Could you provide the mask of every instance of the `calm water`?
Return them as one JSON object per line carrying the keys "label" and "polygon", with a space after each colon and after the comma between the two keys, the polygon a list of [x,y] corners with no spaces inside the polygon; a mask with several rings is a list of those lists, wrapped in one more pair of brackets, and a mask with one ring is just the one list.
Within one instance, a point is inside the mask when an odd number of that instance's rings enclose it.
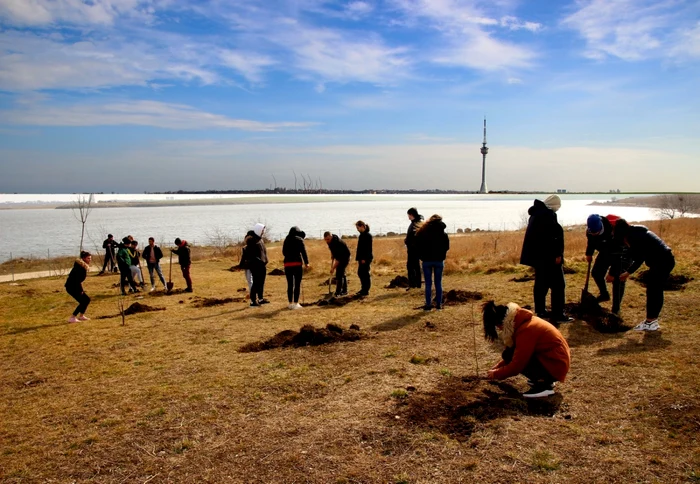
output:
{"label": "calm water", "polygon": [[[85,247],[89,250],[101,252],[101,245],[108,232],[119,238],[131,233],[143,246],[152,235],[158,243],[170,244],[177,236],[196,244],[208,244],[216,231],[237,240],[258,221],[268,225],[268,234],[274,239],[284,238],[292,225],[298,225],[312,238],[319,238],[326,229],[338,234],[357,234],[353,224],[360,219],[369,224],[374,235],[390,232],[405,233],[408,223],[405,210],[414,205],[426,218],[435,213],[441,213],[450,233],[459,229],[506,230],[519,229],[526,221],[526,213],[535,195],[360,195],[356,196],[300,195],[283,198],[290,203],[270,203],[270,196],[259,196],[260,203],[229,205],[170,207],[96,208],[88,217]],[[70,210],[44,209],[0,209],[0,261],[18,257],[42,257],[74,254],[78,251],[81,225]],[[588,206],[592,201],[609,201],[613,196],[562,195],[563,204],[558,214],[561,225],[584,224],[589,213],[614,213],[633,221],[657,219],[653,211],[643,208]],[[70,201],[75,199],[70,195],[0,195],[0,203],[34,201]],[[124,200],[165,199],[164,195],[101,195],[97,200]],[[176,196],[173,198],[221,198],[209,196]]]}

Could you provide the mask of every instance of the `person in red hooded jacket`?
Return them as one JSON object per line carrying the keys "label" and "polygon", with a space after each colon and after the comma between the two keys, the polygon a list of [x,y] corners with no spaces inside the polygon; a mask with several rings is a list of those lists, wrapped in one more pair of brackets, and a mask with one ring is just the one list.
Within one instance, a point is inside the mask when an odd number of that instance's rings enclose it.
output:
{"label": "person in red hooded jacket", "polygon": [[570,352],[568,344],[558,329],[548,322],[513,303],[497,306],[493,300],[483,304],[483,322],[485,339],[492,342],[499,340],[503,342],[505,349],[502,354],[502,358],[488,373],[488,379],[501,380],[521,374],[527,377],[531,388],[522,395],[527,398],[545,397],[554,394],[554,385],[556,381],[564,382],[570,367]]}

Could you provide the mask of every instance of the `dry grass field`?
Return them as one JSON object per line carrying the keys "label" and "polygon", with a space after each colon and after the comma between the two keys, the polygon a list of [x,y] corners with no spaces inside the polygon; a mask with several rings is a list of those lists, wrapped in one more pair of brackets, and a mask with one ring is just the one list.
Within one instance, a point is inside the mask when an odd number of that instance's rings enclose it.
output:
{"label": "dry grass field", "polygon": [[[192,267],[195,294],[178,293],[184,286],[179,270],[173,270],[176,293],[126,297],[126,306],[138,302],[166,310],[128,315],[124,326],[118,312],[117,276],[89,276],[84,287],[93,300],[87,314],[94,319],[74,325],[66,322],[76,303],[63,291],[64,278],[47,278],[0,285],[0,481],[9,482],[197,483],[202,482],[349,483],[590,482],[700,482],[700,371],[698,367],[700,284],[693,280],[681,291],[667,292],[661,332],[602,334],[581,319],[560,328],[573,350],[569,380],[557,386],[558,395],[542,401],[524,401],[518,394],[527,388],[522,376],[496,384],[480,379],[500,355],[484,342],[479,323],[479,301],[447,306],[444,311],[422,312],[423,292],[384,288],[392,278],[405,272],[402,239],[376,238],[371,296],[340,306],[309,306],[297,311],[288,311],[284,277],[268,276],[266,290],[271,304],[251,309],[243,299],[244,275],[229,271],[235,258],[200,250]],[[486,298],[532,305],[532,282],[511,282],[528,271],[517,264],[523,232],[507,233],[474,233],[452,236],[444,287],[482,293]],[[321,328],[330,322],[344,327],[359,324],[364,337],[357,341],[247,353],[237,351],[242,346],[306,324]],[[673,248],[678,262],[674,273],[696,278],[700,273],[700,219],[649,223]],[[582,227],[567,232],[568,301],[578,301],[585,276],[585,238]],[[323,241],[307,241],[313,267],[304,280],[305,304],[324,297],[329,255]],[[634,325],[644,317],[644,288],[630,281],[622,310],[626,324]],[[279,244],[269,247],[270,269],[282,267]],[[202,298],[235,298],[232,302],[202,308]],[[359,279],[350,271],[350,291],[359,291]]]}

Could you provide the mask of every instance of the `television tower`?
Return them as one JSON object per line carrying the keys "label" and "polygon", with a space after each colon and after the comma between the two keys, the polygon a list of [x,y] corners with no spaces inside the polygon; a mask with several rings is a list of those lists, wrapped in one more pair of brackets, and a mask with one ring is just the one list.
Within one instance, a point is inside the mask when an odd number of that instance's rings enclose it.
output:
{"label": "television tower", "polygon": [[482,179],[481,186],[479,192],[480,194],[484,194],[488,193],[486,182],[486,156],[488,152],[487,142],[486,137],[486,120],[484,117],[484,131],[483,142],[482,146],[480,150],[482,155]]}

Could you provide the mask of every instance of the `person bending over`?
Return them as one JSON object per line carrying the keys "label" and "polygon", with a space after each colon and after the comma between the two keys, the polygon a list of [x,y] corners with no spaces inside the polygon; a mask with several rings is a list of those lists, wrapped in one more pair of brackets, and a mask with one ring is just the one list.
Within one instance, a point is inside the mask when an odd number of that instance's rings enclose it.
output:
{"label": "person bending over", "polygon": [[536,316],[530,311],[521,308],[516,304],[511,302],[506,305],[496,305],[494,301],[488,301],[483,306],[483,323],[485,339],[491,342],[498,340],[505,346],[501,359],[487,374],[489,379],[501,380],[521,374],[527,377],[530,389],[522,394],[526,398],[536,398],[554,395],[554,383],[565,381],[570,365],[570,352],[568,344],[558,329],[548,322]]}

